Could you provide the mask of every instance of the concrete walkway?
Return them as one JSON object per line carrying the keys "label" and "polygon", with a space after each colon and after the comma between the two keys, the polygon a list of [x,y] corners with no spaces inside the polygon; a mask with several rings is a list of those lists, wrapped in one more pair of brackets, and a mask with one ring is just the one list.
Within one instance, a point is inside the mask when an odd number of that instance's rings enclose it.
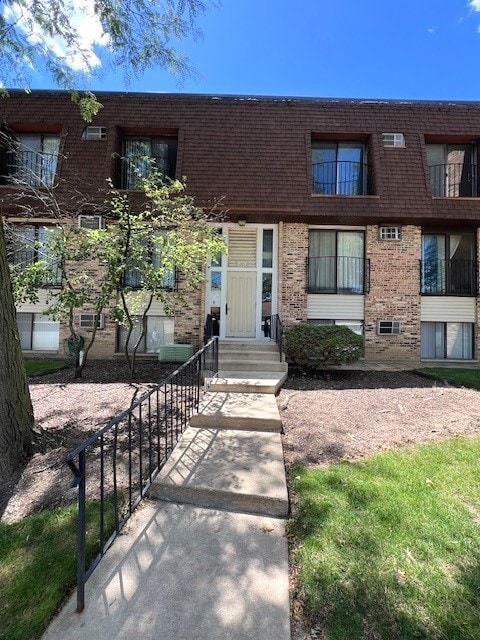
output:
{"label": "concrete walkway", "polygon": [[[290,640],[288,550],[283,517],[288,514],[288,496],[280,435],[281,421],[273,393],[287,375],[271,345],[260,348],[266,352],[260,360],[244,346],[237,344],[238,353],[233,360],[230,351],[223,356],[229,368],[228,375],[222,377],[222,385],[205,394],[199,410],[151,488],[151,500],[140,506],[128,523],[126,532],[117,539],[86,584],[86,609],[80,614],[75,613],[75,598],[71,599],[43,636],[44,640],[255,640]],[[244,362],[262,363],[249,379]],[[237,371],[231,371],[234,359],[242,363]]]}

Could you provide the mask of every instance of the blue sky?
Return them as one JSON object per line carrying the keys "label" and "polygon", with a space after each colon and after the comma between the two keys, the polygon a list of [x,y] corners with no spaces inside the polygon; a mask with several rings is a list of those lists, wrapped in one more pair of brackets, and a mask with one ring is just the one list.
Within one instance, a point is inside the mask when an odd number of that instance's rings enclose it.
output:
{"label": "blue sky", "polygon": [[[164,72],[153,70],[129,84],[130,91],[178,91],[200,93],[340,97],[480,100],[480,77],[478,61],[480,54],[480,0],[336,0],[300,0],[298,4],[291,0],[224,0],[220,9],[210,9],[198,22],[204,34],[203,40],[182,42],[181,47],[191,59],[200,75],[198,79],[188,79],[180,90],[175,79]],[[120,75],[112,73],[88,85],[94,90],[123,90],[125,86]],[[36,76],[32,83],[32,88],[49,88],[53,86],[49,78]]]}

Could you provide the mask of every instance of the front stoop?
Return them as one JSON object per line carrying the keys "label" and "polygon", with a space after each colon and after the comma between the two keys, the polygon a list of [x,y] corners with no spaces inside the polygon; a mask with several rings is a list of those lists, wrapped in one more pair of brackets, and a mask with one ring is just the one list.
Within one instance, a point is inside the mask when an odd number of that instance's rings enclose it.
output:
{"label": "front stoop", "polygon": [[256,371],[253,375],[248,376],[247,372],[229,371],[219,371],[218,377],[207,380],[207,386],[212,390],[220,392],[225,392],[271,394],[276,394],[279,390],[287,377],[287,372],[262,372]]}
{"label": "front stoop", "polygon": [[276,433],[235,430],[190,428],[185,432],[151,488],[151,497],[164,500],[232,511],[281,517],[287,517],[289,507],[281,438],[280,434]]}
{"label": "front stoop", "polygon": [[282,425],[276,401],[273,395],[253,393],[239,393],[207,392],[200,403],[198,413],[192,416],[190,423],[191,427],[202,427],[257,431],[273,431],[280,432]]}

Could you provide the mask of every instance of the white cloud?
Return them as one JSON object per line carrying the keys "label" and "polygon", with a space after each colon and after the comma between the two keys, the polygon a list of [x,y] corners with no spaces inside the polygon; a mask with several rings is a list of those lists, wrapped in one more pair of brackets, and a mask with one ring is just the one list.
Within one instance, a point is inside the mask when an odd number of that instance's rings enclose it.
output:
{"label": "white cloud", "polygon": [[475,11],[480,12],[480,0],[469,0],[468,5],[471,9]]}
{"label": "white cloud", "polygon": [[23,7],[15,3],[4,7],[4,15],[8,22],[16,21],[19,28],[21,28],[30,43],[40,45],[49,50],[56,56],[63,59],[72,70],[81,72],[100,66],[101,62],[94,50],[95,45],[108,46],[108,37],[103,31],[100,22],[94,12],[94,0],[69,0],[65,6],[65,12],[70,18],[70,26],[77,31],[77,46],[72,47],[61,37],[52,37],[46,34],[34,23],[26,17],[31,15],[35,0],[28,0]]}
{"label": "white cloud", "polygon": [[430,34],[435,34],[438,29],[438,27],[434,26],[436,27],[431,27],[427,29],[427,32]]}

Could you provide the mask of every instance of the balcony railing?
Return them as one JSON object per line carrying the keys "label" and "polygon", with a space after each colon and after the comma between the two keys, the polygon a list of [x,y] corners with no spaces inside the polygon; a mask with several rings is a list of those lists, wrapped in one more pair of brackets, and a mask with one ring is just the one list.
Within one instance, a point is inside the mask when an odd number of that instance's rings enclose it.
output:
{"label": "balcony railing", "polygon": [[118,159],[117,178],[118,185],[120,189],[135,189],[139,188],[142,179],[147,177],[154,167],[160,173],[167,177],[173,178],[173,168],[168,158],[164,156],[155,157],[139,156],[130,156],[127,158],[122,157]]}
{"label": "balcony railing", "polygon": [[475,197],[479,195],[477,165],[472,163],[446,163],[448,164],[433,165],[429,167],[432,195],[435,197]]}
{"label": "balcony railing", "polygon": [[56,262],[49,260],[48,256],[42,255],[35,249],[28,248],[26,249],[19,249],[12,251],[9,255],[9,262],[17,267],[20,272],[28,265],[42,261],[46,265],[41,269],[42,274],[39,286],[47,288],[51,288],[60,287],[62,283],[62,271]]}
{"label": "balcony railing", "polygon": [[477,262],[472,260],[442,259],[444,260],[420,260],[420,269],[421,295],[477,296]]}
{"label": "balcony railing", "polygon": [[367,195],[367,183],[368,165],[365,163],[349,161],[332,161],[328,162],[312,163],[313,187],[314,194],[333,195]]}
{"label": "balcony railing", "polygon": [[307,289],[309,293],[330,293],[353,294],[362,294],[369,291],[369,260],[363,258],[343,256],[330,256],[326,257],[312,257],[307,259]]}
{"label": "balcony railing", "polygon": [[18,150],[6,153],[6,176],[2,176],[4,182],[23,184],[41,187],[53,187],[57,169],[58,155],[39,152]]}

